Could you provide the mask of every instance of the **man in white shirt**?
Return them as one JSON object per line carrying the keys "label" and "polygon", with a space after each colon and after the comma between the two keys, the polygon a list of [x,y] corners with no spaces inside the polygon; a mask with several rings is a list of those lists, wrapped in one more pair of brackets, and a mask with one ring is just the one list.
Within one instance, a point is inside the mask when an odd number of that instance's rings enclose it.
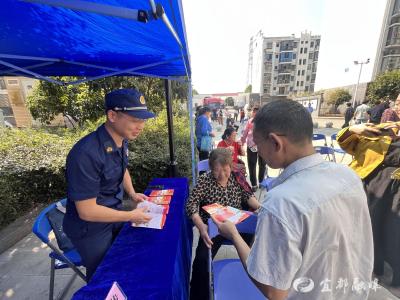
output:
{"label": "man in white shirt", "polygon": [[369,117],[368,112],[370,109],[371,108],[367,105],[368,101],[369,100],[364,100],[362,104],[358,106],[357,107],[354,114],[354,119],[356,124],[359,124],[366,123],[369,121]]}
{"label": "man in white shirt", "polygon": [[373,266],[373,245],[371,225],[366,196],[360,179],[351,169],[343,165],[325,161],[319,154],[315,154],[312,142],[313,127],[310,114],[302,105],[290,100],[279,100],[267,104],[259,111],[254,119],[254,140],[258,147],[259,153],[271,168],[285,168],[265,197],[259,212],[254,244],[250,249],[240,236],[235,226],[229,222],[216,222],[221,234],[232,241],[249,276],[258,288],[269,300],[292,299],[367,299]]}

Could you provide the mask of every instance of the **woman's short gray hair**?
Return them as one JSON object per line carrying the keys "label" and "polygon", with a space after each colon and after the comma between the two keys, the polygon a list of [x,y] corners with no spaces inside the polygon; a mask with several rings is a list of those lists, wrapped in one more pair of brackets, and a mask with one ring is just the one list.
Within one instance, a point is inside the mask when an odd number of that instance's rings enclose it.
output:
{"label": "woman's short gray hair", "polygon": [[232,153],[230,149],[226,148],[216,148],[210,153],[209,160],[209,166],[212,171],[218,163],[222,166],[224,166],[228,165],[232,166]]}

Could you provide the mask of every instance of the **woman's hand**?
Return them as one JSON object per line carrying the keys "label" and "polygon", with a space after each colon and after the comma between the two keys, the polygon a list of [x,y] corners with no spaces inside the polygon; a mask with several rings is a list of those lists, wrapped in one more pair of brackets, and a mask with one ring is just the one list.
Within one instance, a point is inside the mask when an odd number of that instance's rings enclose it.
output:
{"label": "woman's hand", "polygon": [[208,227],[207,225],[203,223],[200,227],[199,229],[198,227],[200,234],[200,236],[203,240],[206,246],[211,249],[213,243],[208,234]]}
{"label": "woman's hand", "polygon": [[356,134],[361,135],[372,137],[376,136],[381,134],[381,130],[378,128],[377,128],[375,124],[369,123],[365,123],[363,124],[353,125],[349,127],[349,131],[352,133]]}

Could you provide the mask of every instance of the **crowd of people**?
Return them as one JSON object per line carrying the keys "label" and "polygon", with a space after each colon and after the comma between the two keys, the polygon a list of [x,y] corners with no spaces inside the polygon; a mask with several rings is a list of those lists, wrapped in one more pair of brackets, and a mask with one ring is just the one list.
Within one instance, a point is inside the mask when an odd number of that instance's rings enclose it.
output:
{"label": "crowd of people", "polygon": [[[352,114],[345,112],[347,125],[337,134],[337,141],[344,150],[354,157],[349,166],[324,160],[315,150],[312,143],[313,127],[311,112],[296,101],[288,100],[273,101],[259,108],[254,107],[246,123],[240,110],[234,122],[242,122],[240,140],[237,128],[228,123],[217,148],[213,149],[213,138],[217,136],[210,121],[213,112],[206,106],[199,111],[196,120],[196,135],[199,160],[208,160],[210,170],[200,175],[186,203],[186,213],[200,233],[192,270],[190,298],[205,300],[209,298],[208,249],[211,249],[211,260],[226,238],[232,242],[249,277],[257,288],[270,300],[295,299],[367,299],[373,277],[383,275],[385,260],[393,269],[392,285],[400,286],[400,134],[400,96],[392,106],[378,102],[371,108],[364,102]],[[135,140],[144,128],[146,119],[156,117],[147,108],[145,99],[141,93],[132,89],[120,89],[107,94],[105,99],[106,121],[95,131],[82,138],[72,149],[67,157],[66,172],[68,198],[63,229],[80,255],[89,281],[120,230],[123,222],[146,223],[151,220],[145,207],[122,211],[121,203],[124,192],[135,205],[149,198],[135,190],[128,169],[128,140]],[[254,234],[240,234],[234,224],[213,219],[220,233],[211,239],[208,233],[208,221],[211,217],[201,207],[213,203],[253,212],[257,217],[257,225]],[[257,199],[254,193],[269,167],[282,170],[263,199]],[[246,178],[247,171],[242,158],[243,154],[247,156],[249,183]],[[218,111],[216,122],[221,125]]]}
{"label": "crowd of people", "polygon": [[385,100],[383,101],[379,100],[375,101],[370,107],[368,99],[364,101],[354,109],[351,103],[346,103],[347,107],[345,113],[345,121],[342,128],[348,127],[351,123],[355,124],[359,124],[368,123],[377,124],[389,122],[396,122],[400,121],[400,97],[396,97],[398,99],[390,101]]}

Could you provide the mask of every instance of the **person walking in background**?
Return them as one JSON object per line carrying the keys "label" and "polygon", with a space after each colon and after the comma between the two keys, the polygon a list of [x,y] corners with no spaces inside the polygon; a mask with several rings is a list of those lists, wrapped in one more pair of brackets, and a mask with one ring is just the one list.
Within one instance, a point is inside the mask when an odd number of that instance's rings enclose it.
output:
{"label": "person walking in background", "polygon": [[311,104],[312,103],[309,103],[307,109],[310,114],[312,114],[312,113],[314,110]]}
{"label": "person walking in background", "polygon": [[205,151],[201,149],[201,147],[202,139],[209,136],[214,138],[215,135],[213,131],[212,126],[210,122],[211,110],[209,107],[206,106],[201,110],[200,115],[196,120],[196,124],[195,133],[197,141],[197,148],[199,152],[199,161],[203,160],[208,159],[209,155],[209,151]]}
{"label": "person walking in background", "polygon": [[223,125],[223,112],[221,108],[218,113],[218,123],[219,125]]}
{"label": "person walking in background", "polygon": [[[256,145],[253,139],[253,119],[258,111],[258,107],[253,108],[252,115],[248,121],[242,134],[241,140],[242,144],[247,143],[247,156],[248,166],[250,177],[250,179],[253,191],[257,190],[258,184],[262,182],[267,172],[266,164],[265,160],[258,155],[258,150]],[[258,175],[258,183],[257,180],[256,171],[257,161],[259,169]]]}
{"label": "person walking in background", "polygon": [[368,102],[368,100],[364,100],[361,105],[357,106],[357,107],[354,114],[354,119],[356,124],[368,123],[369,117],[368,112],[370,108],[369,107],[367,104]]}
{"label": "person walking in background", "polygon": [[345,112],[344,119],[345,117],[345,122],[342,127],[343,128],[344,128],[348,127],[350,122],[352,119],[354,115],[354,110],[350,102],[346,102],[347,108]]}
{"label": "person walking in background", "polygon": [[238,120],[238,110],[235,110],[234,115],[234,121],[237,122]]}
{"label": "person walking in background", "polygon": [[243,121],[245,117],[245,113],[243,107],[240,111],[240,123],[243,123]]}

